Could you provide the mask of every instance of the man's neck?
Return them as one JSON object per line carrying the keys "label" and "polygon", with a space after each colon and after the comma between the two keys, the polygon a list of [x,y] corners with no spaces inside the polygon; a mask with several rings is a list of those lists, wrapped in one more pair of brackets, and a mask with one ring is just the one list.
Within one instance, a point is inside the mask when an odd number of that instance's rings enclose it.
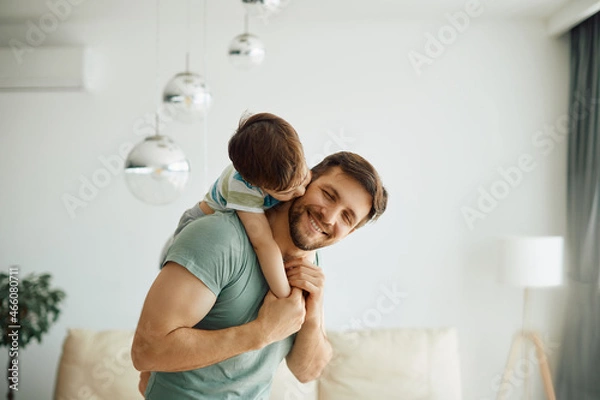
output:
{"label": "man's neck", "polygon": [[302,250],[296,247],[291,239],[289,225],[289,216],[288,214],[292,201],[287,201],[289,202],[282,203],[266,211],[266,215],[270,224],[274,239],[278,245],[285,261],[297,258],[301,258],[311,254],[312,252]]}

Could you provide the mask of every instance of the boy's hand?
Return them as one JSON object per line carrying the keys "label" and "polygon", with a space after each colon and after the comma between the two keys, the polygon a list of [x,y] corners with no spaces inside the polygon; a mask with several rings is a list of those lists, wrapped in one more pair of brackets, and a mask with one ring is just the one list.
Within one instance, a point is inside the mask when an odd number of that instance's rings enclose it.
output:
{"label": "boy's hand", "polygon": [[301,289],[309,294],[305,297],[306,305],[306,321],[315,322],[321,325],[323,312],[323,296],[325,280],[325,276],[321,268],[311,263],[305,258],[301,258],[288,261],[285,263],[286,271],[289,282],[292,287]]}

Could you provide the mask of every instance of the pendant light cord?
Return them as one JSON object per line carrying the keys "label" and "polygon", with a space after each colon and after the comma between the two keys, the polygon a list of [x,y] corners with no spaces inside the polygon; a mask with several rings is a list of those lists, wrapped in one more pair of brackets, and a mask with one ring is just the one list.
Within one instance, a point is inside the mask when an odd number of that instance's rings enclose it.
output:
{"label": "pendant light cord", "polygon": [[186,3],[187,12],[186,13],[186,22],[187,26],[186,43],[186,72],[189,73],[190,71],[190,49],[191,25],[190,21],[191,17],[191,5],[190,7],[191,0],[187,0]]}
{"label": "pendant light cord", "polygon": [[161,95],[159,81],[160,81],[159,74],[159,64],[160,32],[160,0],[156,0],[156,41],[155,45],[156,57],[156,77],[155,81],[156,101],[155,136],[160,136],[160,113]]}
{"label": "pendant light cord", "polygon": [[[208,172],[208,112],[206,112],[203,119],[203,167],[204,181],[205,191],[209,189]],[[204,76],[204,83],[208,82],[207,77],[206,59],[207,45],[207,0],[202,0],[203,4],[203,24],[202,47],[202,68]]]}

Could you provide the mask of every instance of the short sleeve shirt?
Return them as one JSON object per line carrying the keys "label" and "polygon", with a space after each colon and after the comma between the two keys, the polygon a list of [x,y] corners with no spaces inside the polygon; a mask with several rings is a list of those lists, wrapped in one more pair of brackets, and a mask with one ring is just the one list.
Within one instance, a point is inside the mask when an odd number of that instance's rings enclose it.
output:
{"label": "short sleeve shirt", "polygon": [[236,210],[254,213],[264,213],[264,210],[272,207],[278,203],[276,199],[266,193],[259,187],[248,183],[231,164],[226,168],[218,179],[212,186],[203,200],[215,211]]}
{"label": "short sleeve shirt", "polygon": [[[213,330],[241,325],[256,319],[258,311],[269,288],[260,268],[258,260],[241,222],[235,213],[217,213],[194,220],[180,232],[167,253],[166,260],[175,262],[186,268],[206,285],[216,295],[216,302],[208,314],[193,328]],[[247,400],[268,399],[272,381],[276,368],[293,346],[293,336],[255,351],[247,352],[213,365],[194,370],[172,373],[152,372],[145,395],[147,399],[215,399],[242,399]]]}

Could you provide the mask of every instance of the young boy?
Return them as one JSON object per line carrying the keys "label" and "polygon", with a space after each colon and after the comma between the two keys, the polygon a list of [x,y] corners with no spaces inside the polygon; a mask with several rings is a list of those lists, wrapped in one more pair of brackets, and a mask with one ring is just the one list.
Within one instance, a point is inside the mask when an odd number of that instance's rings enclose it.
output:
{"label": "young boy", "polygon": [[[304,194],[306,186],[311,182],[311,173],[306,163],[302,145],[296,132],[291,125],[280,117],[267,113],[260,113],[241,120],[237,131],[230,139],[228,149],[232,165],[226,168],[201,202],[183,213],[173,238],[190,222],[205,215],[220,211],[224,212],[233,210],[237,213],[256,252],[260,265],[271,291],[279,298],[288,297],[291,291],[286,274],[281,253],[274,239],[264,211],[281,201],[287,201]],[[162,264],[170,243],[166,244],[161,260]]]}

